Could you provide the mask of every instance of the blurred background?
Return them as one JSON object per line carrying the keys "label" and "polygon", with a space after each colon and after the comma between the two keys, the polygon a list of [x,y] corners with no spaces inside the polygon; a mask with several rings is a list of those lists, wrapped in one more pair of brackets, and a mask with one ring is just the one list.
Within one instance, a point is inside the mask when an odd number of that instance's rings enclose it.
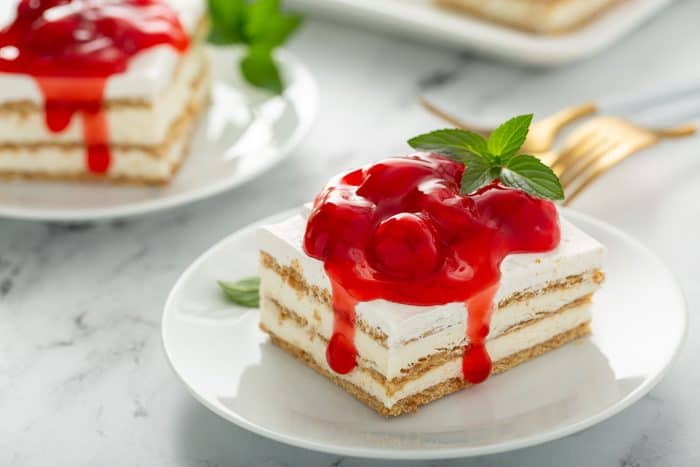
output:
{"label": "blurred background", "polygon": [[[287,160],[238,188],[193,204],[141,217],[96,222],[60,223],[0,219],[0,421],[0,466],[69,465],[285,466],[360,466],[370,462],[300,450],[253,435],[218,418],[196,402],[175,380],[162,353],[158,327],[163,303],[176,278],[200,253],[231,232],[261,218],[309,201],[330,176],[349,168],[407,151],[406,138],[447,124],[420,105],[424,98],[460,119],[486,125],[519,113],[534,112],[536,120],[573,104],[593,101],[613,107],[616,114],[643,125],[663,126],[696,121],[700,115],[699,1],[625,0],[610,6],[587,0],[567,3],[597,6],[582,26],[552,33],[541,10],[522,10],[523,26],[498,17],[499,10],[474,15],[475,8],[499,4],[566,4],[567,0],[527,0],[464,2],[464,12],[418,0],[290,0],[285,6],[306,16],[303,26],[285,47],[307,66],[318,83],[321,98],[317,122]],[[427,466],[536,466],[554,464],[634,467],[700,465],[696,444],[700,425],[693,412],[700,378],[695,356],[700,350],[695,312],[700,304],[698,277],[700,214],[700,140],[692,137],[662,142],[631,157],[595,181],[571,206],[616,226],[650,246],[676,274],[686,294],[691,313],[691,331],[684,350],[664,380],[644,399],[618,416],[573,437],[512,453],[473,459],[419,464]],[[641,95],[661,95],[650,108],[625,104]],[[665,99],[667,91],[682,90],[682,98]],[[390,461],[372,465],[400,465]]]}

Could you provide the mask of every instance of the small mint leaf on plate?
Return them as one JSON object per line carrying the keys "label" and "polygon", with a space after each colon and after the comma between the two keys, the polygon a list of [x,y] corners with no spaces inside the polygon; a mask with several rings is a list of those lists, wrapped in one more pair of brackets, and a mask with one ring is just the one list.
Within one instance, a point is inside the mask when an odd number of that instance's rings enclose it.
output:
{"label": "small mint leaf on plate", "polygon": [[560,200],[564,199],[564,191],[558,178],[551,168],[532,155],[522,154],[511,158],[501,170],[500,179],[505,185],[519,189],[537,197],[555,200]]}
{"label": "small mint leaf on plate", "polygon": [[241,62],[241,71],[246,80],[252,85],[269,90],[277,94],[281,94],[283,90],[283,83],[278,69],[274,61],[271,49],[267,47],[255,46],[250,46],[246,55]]}
{"label": "small mint leaf on plate", "polygon": [[241,306],[252,308],[256,308],[259,307],[259,295],[260,279],[257,277],[250,277],[234,282],[222,281],[218,281],[218,284],[228,299],[232,302]]}

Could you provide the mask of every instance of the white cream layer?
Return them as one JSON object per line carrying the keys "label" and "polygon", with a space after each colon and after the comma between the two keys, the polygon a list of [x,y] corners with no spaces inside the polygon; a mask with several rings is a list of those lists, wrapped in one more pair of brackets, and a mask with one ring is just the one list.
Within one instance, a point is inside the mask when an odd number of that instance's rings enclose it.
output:
{"label": "white cream layer", "polygon": [[[355,344],[364,366],[373,368],[389,379],[400,377],[407,370],[421,360],[445,350],[465,345],[468,341],[465,335],[466,325],[466,310],[462,307],[456,307],[457,314],[422,337],[405,342],[392,342],[387,339],[386,347],[358,328],[355,333]],[[518,302],[514,302],[495,311],[492,317],[489,339],[496,338],[515,325],[546,316],[564,306],[592,293],[599,287],[589,274],[583,282],[567,288],[536,295]],[[332,334],[334,318],[332,310],[328,306],[321,304],[308,295],[301,294],[296,290],[288,286],[276,272],[264,267],[260,270],[261,284],[261,296],[265,299],[273,299],[280,305],[290,310],[307,321],[310,329],[329,340]]]}
{"label": "white cream layer", "polygon": [[610,4],[614,0],[561,0],[554,2],[550,1],[496,0],[447,0],[455,4],[461,4],[469,10],[489,18],[540,32],[552,32],[565,31],[574,27],[590,18]]}
{"label": "white cream layer", "polygon": [[[561,219],[561,244],[553,251],[542,254],[516,254],[508,256],[501,265],[501,283],[495,298],[496,304],[518,292],[532,291],[544,288],[549,283],[560,281],[567,277],[585,274],[602,268],[604,249],[601,244],[566,220]],[[453,303],[436,306],[424,307],[400,304],[382,300],[359,303],[356,308],[357,316],[371,327],[378,329],[388,336],[388,345],[392,346],[433,332],[437,329],[464,324],[464,303]],[[321,262],[306,255],[303,250],[302,243],[306,221],[300,214],[280,223],[262,228],[258,231],[258,243],[260,250],[270,254],[281,265],[298,264],[307,283],[330,291],[330,284]]]}
{"label": "white cream layer", "polygon": [[[346,375],[336,374],[329,368],[325,358],[326,342],[314,337],[314,331],[307,327],[301,327],[292,320],[279,320],[277,309],[264,301],[261,304],[261,322],[274,334],[311,355],[316,363],[322,368],[359,387],[389,408],[402,399],[421,392],[430,387],[450,379],[462,377],[462,361],[459,357],[433,368],[402,386],[397,392],[390,394],[386,387],[366,372],[358,368]],[[571,309],[487,342],[487,349],[494,362],[520,351],[530,348],[589,321],[591,317],[589,303]]]}
{"label": "white cream layer", "polygon": [[[150,146],[157,146],[163,142],[173,122],[181,116],[184,110],[193,97],[193,92],[203,92],[201,84],[209,88],[209,82],[205,79],[206,83],[200,83],[200,89],[195,89],[191,86],[203,75],[208,76],[208,59],[203,47],[194,47],[183,58],[175,80],[166,87],[158,98],[147,106],[120,106],[108,109],[106,113],[111,143]],[[84,141],[83,132],[82,115],[76,113],[66,129],[57,133],[51,132],[46,125],[43,107],[37,107],[36,111],[25,114],[21,112],[8,112],[0,115],[0,143],[5,144],[70,143],[80,143]]]}
{"label": "white cream layer", "polygon": [[[181,55],[166,44],[148,49],[140,53],[132,59],[127,72],[109,77],[105,93],[105,99],[142,99],[150,101],[156,100],[172,80]],[[5,102],[28,101],[43,104],[43,98],[33,79],[27,75],[5,74],[0,73],[0,104]],[[206,5],[205,0],[168,0],[178,14],[182,25],[190,34],[194,33],[205,13]],[[15,19],[18,0],[3,0],[0,4],[0,28],[4,28]]]}

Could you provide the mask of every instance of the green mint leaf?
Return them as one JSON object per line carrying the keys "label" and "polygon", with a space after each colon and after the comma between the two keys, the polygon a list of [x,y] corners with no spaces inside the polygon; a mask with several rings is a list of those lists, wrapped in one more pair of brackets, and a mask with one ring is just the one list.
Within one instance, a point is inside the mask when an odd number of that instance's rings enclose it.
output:
{"label": "green mint leaf", "polygon": [[490,153],[505,163],[508,159],[516,154],[524,143],[527,136],[529,127],[533,118],[533,114],[527,114],[514,117],[498,127],[489,135],[487,146]]}
{"label": "green mint leaf", "polygon": [[234,303],[244,307],[255,308],[259,307],[259,295],[260,279],[257,277],[251,277],[240,280],[236,282],[218,281],[218,284],[228,299]]}
{"label": "green mint leaf", "polygon": [[280,94],[283,89],[283,83],[277,66],[273,57],[274,48],[283,44],[298,27],[302,21],[301,17],[289,14],[283,14],[280,10],[280,0],[207,0],[212,25],[208,41],[218,45],[226,45],[242,43],[249,46],[247,54],[241,59],[240,66],[244,78],[252,85]]}
{"label": "green mint leaf", "polygon": [[482,156],[470,155],[462,160],[465,166],[461,181],[461,194],[469,194],[474,192],[485,185],[490,183],[495,177],[492,170],[492,166],[488,160]]}
{"label": "green mint leaf", "polygon": [[415,149],[439,153],[447,156],[451,156],[461,162],[463,158],[469,158],[474,155],[483,157],[487,157],[487,142],[482,136],[475,133],[459,129],[442,129],[417,136],[408,140],[408,144]]}
{"label": "green mint leaf", "polygon": [[519,189],[537,197],[555,200],[560,200],[564,199],[564,193],[560,181],[551,168],[544,164],[534,156],[522,154],[511,158],[501,170],[499,178],[505,185]]}
{"label": "green mint leaf", "polygon": [[245,79],[254,86],[266,89],[280,95],[283,90],[283,83],[277,66],[273,58],[271,49],[267,47],[255,46],[250,46],[246,55],[240,63],[241,71]]}
{"label": "green mint leaf", "polygon": [[301,23],[301,16],[284,14],[280,10],[280,0],[258,0],[249,5],[245,27],[245,34],[249,43],[254,44],[265,44],[271,47],[281,45],[298,27]]}
{"label": "green mint leaf", "polygon": [[279,0],[258,0],[249,4],[246,17],[245,30],[245,35],[249,42],[255,42],[256,38],[260,37],[266,29],[266,23],[271,19],[279,15],[280,4]]}
{"label": "green mint leaf", "polygon": [[284,15],[271,17],[265,22],[260,34],[255,38],[253,44],[262,45],[272,48],[282,45],[294,32],[302,24],[302,18],[297,15]]}
{"label": "green mint leaf", "polygon": [[226,45],[240,43],[244,41],[243,32],[247,6],[245,0],[208,0],[208,8],[211,20],[211,27],[208,39],[209,42],[219,45]]}
{"label": "green mint leaf", "polygon": [[228,45],[237,43],[240,41],[240,37],[232,34],[225,29],[219,28],[213,25],[212,25],[207,38],[207,42],[217,45]]}

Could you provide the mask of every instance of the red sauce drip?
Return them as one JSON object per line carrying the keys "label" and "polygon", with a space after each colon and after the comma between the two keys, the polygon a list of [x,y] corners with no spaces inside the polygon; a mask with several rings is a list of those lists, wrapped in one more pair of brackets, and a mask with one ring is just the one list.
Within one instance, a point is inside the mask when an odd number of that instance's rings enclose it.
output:
{"label": "red sauce drip", "polygon": [[558,245],[560,237],[557,211],[553,203],[501,185],[496,181],[469,196],[460,194],[460,181],[465,166],[436,154],[417,154],[407,157],[394,158],[335,177],[317,196],[305,231],[304,247],[307,254],[324,262],[324,268],[331,281],[335,316],[334,332],[327,350],[327,359],[331,368],[338,373],[348,373],[355,367],[357,354],[354,344],[355,305],[359,302],[381,299],[404,304],[428,306],[464,301],[468,313],[466,332],[469,342],[464,351],[463,374],[465,381],[477,383],[487,378],[491,370],[491,362],[485,347],[493,304],[500,280],[500,264],[507,254],[550,251]]}
{"label": "red sauce drip", "polygon": [[357,301],[351,296],[336,282],[332,282],[332,290],[334,314],[334,329],[326,351],[326,357],[330,367],[339,374],[346,374],[353,370],[356,364],[357,351],[354,344],[355,324],[355,308]]}
{"label": "red sauce drip", "polygon": [[498,289],[498,285],[493,285],[477,293],[467,300],[466,304],[467,318],[467,327],[466,332],[469,343],[465,346],[462,367],[464,379],[471,383],[480,383],[490,376],[492,362],[484,344],[490,331],[490,321],[493,308],[493,299]]}
{"label": "red sauce drip", "polygon": [[79,113],[83,119],[83,134],[87,149],[86,163],[89,170],[98,174],[105,173],[110,168],[109,129],[103,104],[104,92],[107,80],[112,75],[125,72],[133,55],[157,45],[168,45],[181,52],[188,48],[190,40],[179,21],[177,15],[164,0],[20,0],[15,21],[0,32],[0,72],[31,75],[44,96],[46,126],[53,132],[61,132],[67,128],[75,113]]}

